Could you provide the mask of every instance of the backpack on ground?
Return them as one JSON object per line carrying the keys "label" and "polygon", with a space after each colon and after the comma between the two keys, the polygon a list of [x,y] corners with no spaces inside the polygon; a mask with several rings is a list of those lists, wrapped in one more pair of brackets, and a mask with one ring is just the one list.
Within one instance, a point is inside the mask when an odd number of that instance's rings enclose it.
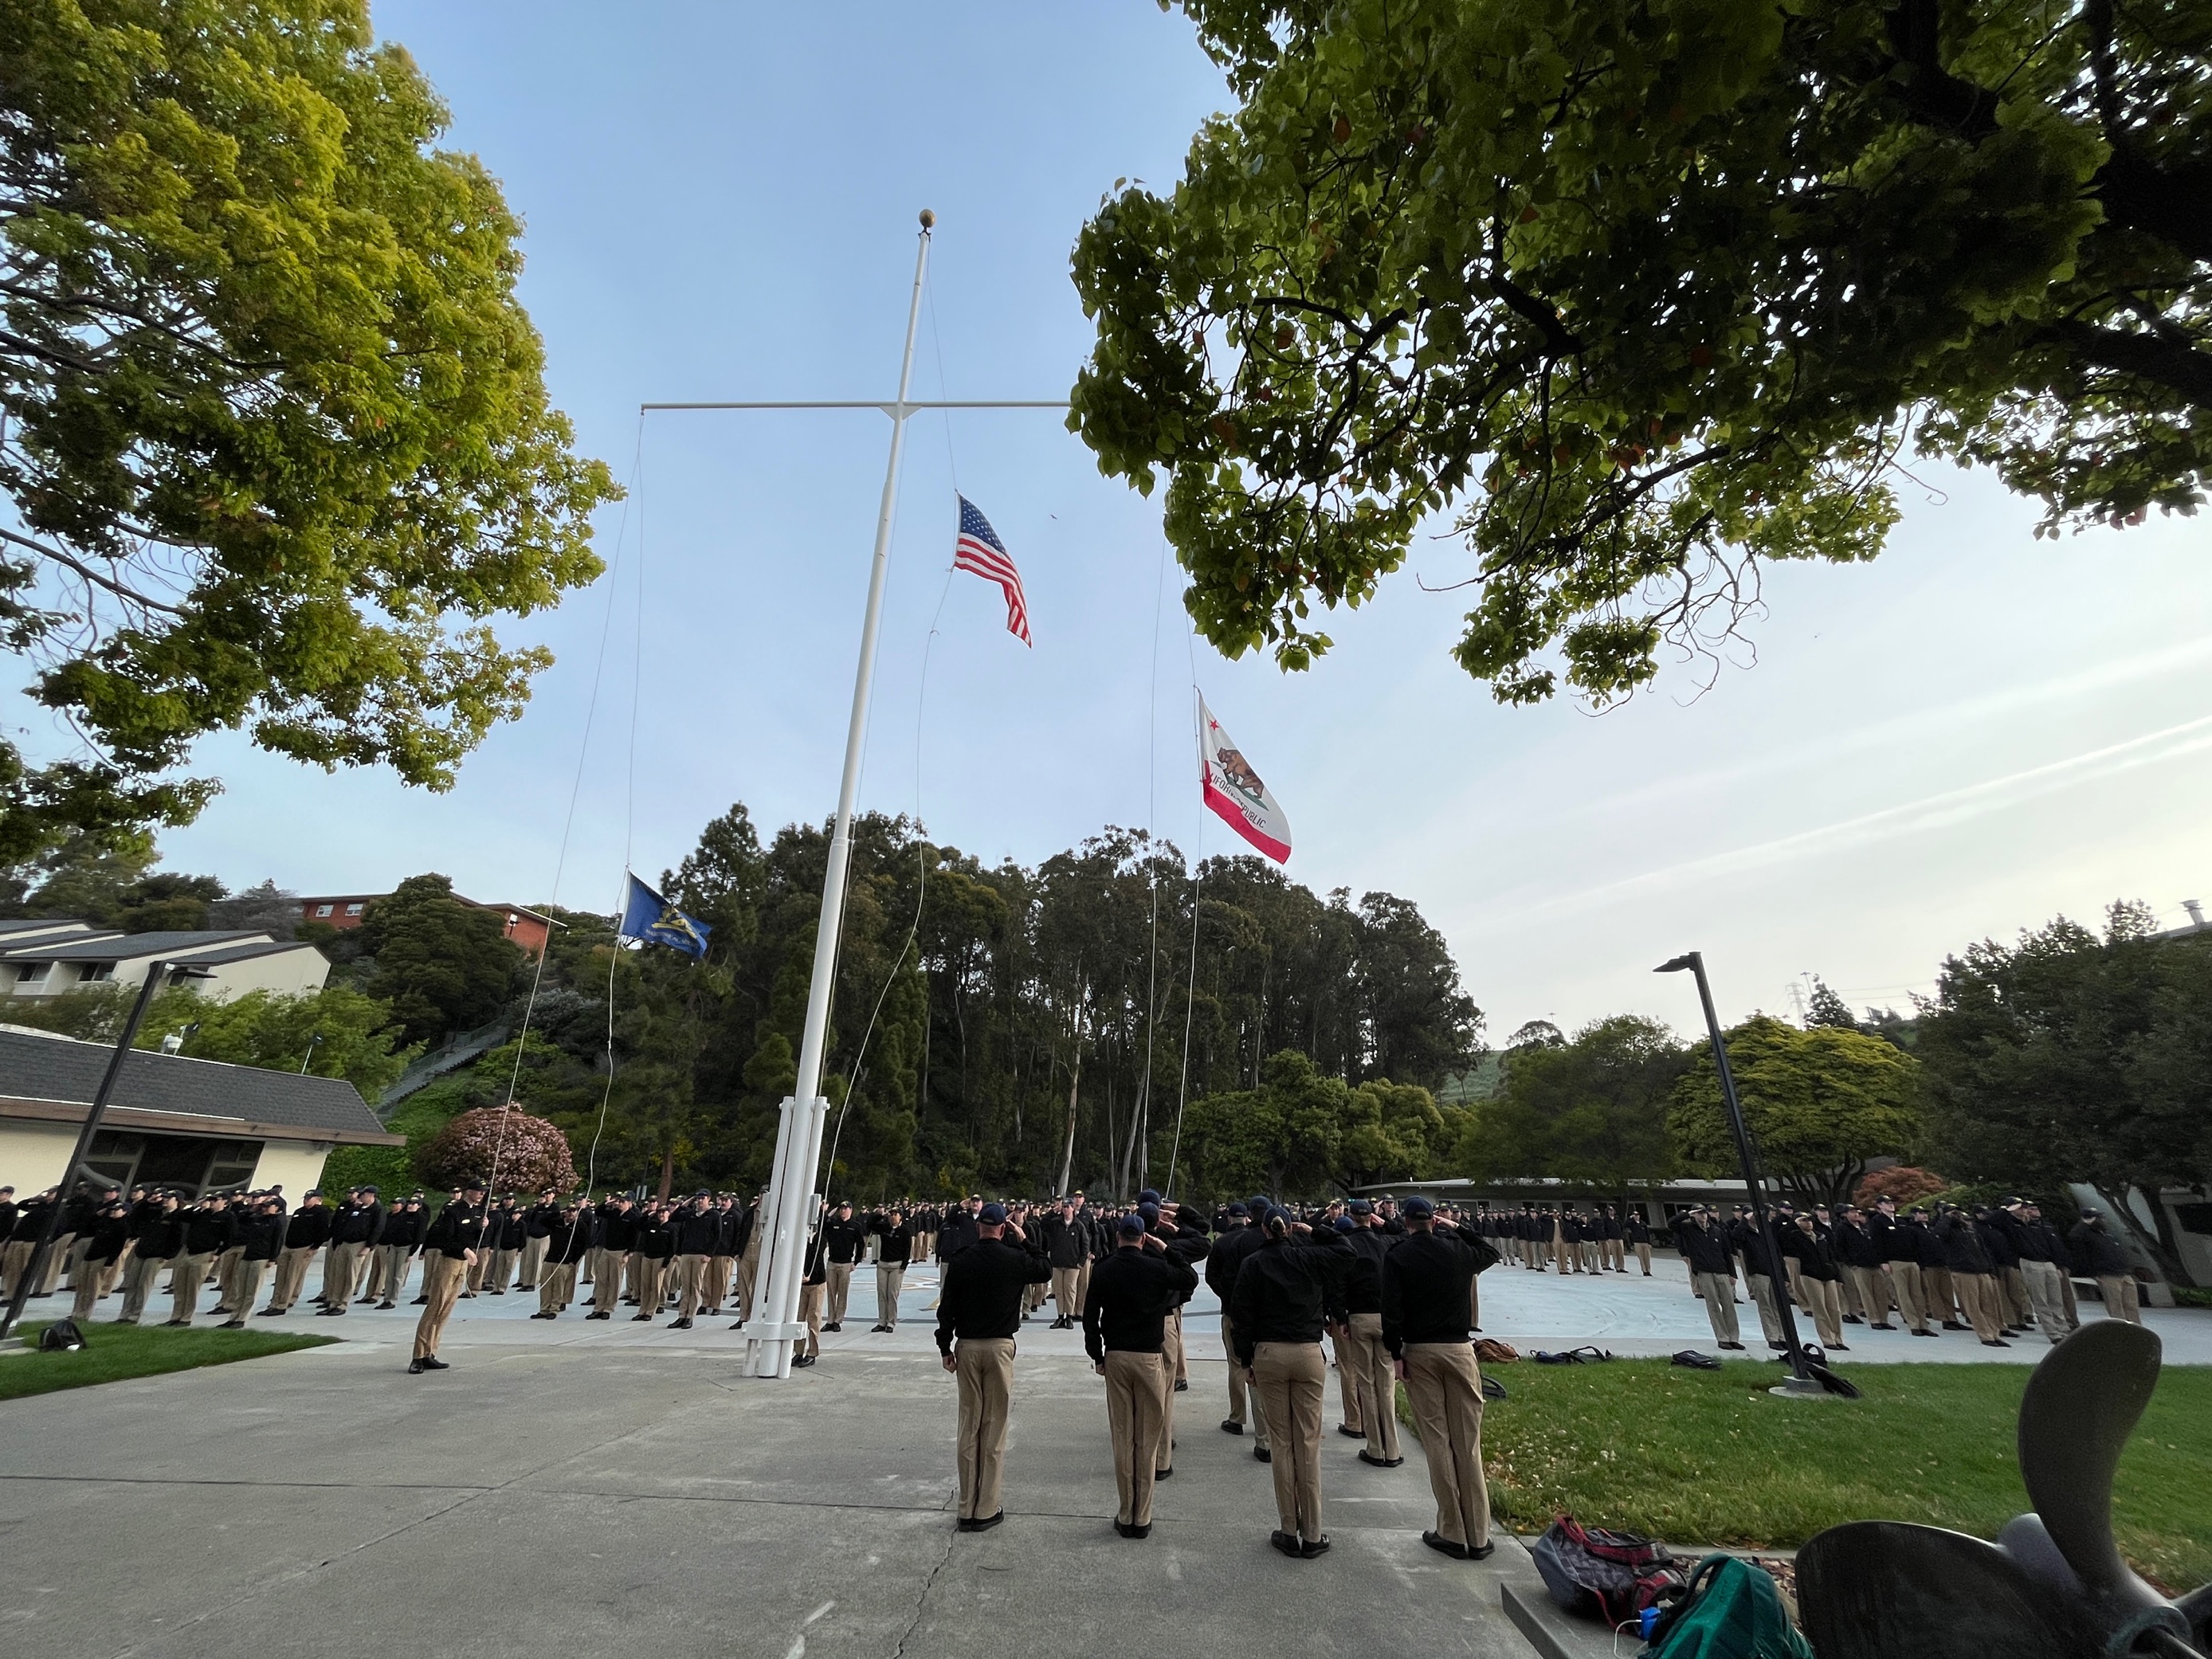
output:
{"label": "backpack on ground", "polygon": [[1476,1340],[1474,1345],[1474,1353],[1479,1363],[1486,1364],[1516,1362],[1520,1358],[1518,1351],[1509,1343],[1486,1337]]}
{"label": "backpack on ground", "polygon": [[1672,1365],[1704,1370],[1720,1370],[1723,1364],[1716,1358],[1693,1349],[1686,1349],[1675,1352],[1669,1360]]}
{"label": "backpack on ground", "polygon": [[1486,1400],[1506,1400],[1509,1396],[1504,1385],[1495,1377],[1486,1375],[1481,1377],[1481,1395]]}
{"label": "backpack on ground", "polygon": [[1539,1364],[1557,1365],[1580,1364],[1611,1361],[1614,1356],[1594,1345],[1584,1345],[1562,1352],[1553,1352],[1539,1350],[1531,1356]]}
{"label": "backpack on ground", "polygon": [[1531,1553],[1553,1600],[1568,1612],[1599,1618],[1613,1629],[1634,1621],[1644,1608],[1657,1605],[1664,1595],[1680,1592],[1686,1580],[1680,1563],[1664,1546],[1636,1534],[1582,1526],[1570,1515],[1560,1515],[1532,1547]]}
{"label": "backpack on ground", "polygon": [[1814,1659],[1813,1650],[1794,1626],[1772,1577],[1764,1570],[1726,1554],[1715,1554],[1700,1562],[1680,1592],[1662,1598],[1657,1620],[1639,1659]]}
{"label": "backpack on ground", "polygon": [[39,1346],[40,1352],[60,1352],[81,1350],[86,1346],[86,1341],[82,1331],[73,1318],[64,1317],[46,1327],[40,1334]]}

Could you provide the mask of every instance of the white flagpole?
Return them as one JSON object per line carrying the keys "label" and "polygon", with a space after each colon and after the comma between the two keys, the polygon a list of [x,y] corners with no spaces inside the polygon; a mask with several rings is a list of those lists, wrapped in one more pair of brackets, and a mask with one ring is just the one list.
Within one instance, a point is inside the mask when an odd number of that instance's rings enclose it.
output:
{"label": "white flagpole", "polygon": [[805,1334],[798,1319],[802,1261],[821,1197],[813,1191],[827,1103],[820,1093],[830,1003],[834,984],[850,854],[850,830],[863,751],[903,443],[913,356],[934,214],[924,210],[903,349],[888,465],[882,495],[839,799],[828,861],[793,1097],[783,1101],[776,1166],[761,1225],[769,1229],[759,1267],[766,1287],[760,1325],[749,1336],[746,1371],[761,1379],[788,1377],[794,1343]]}

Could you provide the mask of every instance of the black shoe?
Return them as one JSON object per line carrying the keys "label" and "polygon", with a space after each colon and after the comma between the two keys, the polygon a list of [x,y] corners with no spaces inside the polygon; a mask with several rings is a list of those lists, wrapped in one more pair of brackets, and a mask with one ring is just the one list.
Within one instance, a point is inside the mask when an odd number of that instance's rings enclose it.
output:
{"label": "black shoe", "polygon": [[1745,1347],[1744,1343],[1739,1342],[1724,1342],[1716,1345],[1724,1350],[1743,1351]]}
{"label": "black shoe", "polygon": [[414,1305],[417,1306],[427,1305],[428,1299],[426,1294],[413,1299],[410,1305]]}
{"label": "black shoe", "polygon": [[1774,1341],[1769,1341],[1766,1345],[1770,1349],[1778,1352],[1786,1352],[1787,1346],[1784,1342]]}
{"label": "black shoe", "polygon": [[1177,1381],[1175,1385],[1175,1392],[1184,1392],[1188,1390],[1188,1384],[1187,1379]]}
{"label": "black shoe", "polygon": [[1933,1330],[1927,1329],[1913,1330],[1909,1333],[1911,1336],[1933,1338],[1937,1336],[1938,1333]]}
{"label": "black shoe", "polygon": [[1466,1547],[1444,1538],[1434,1530],[1425,1530],[1421,1534],[1421,1541],[1426,1546],[1454,1559],[1466,1559],[1468,1554]]}
{"label": "black shoe", "polygon": [[234,1317],[225,1322],[219,1328],[232,1329],[246,1329],[246,1320],[242,1317]]}
{"label": "black shoe", "polygon": [[227,1306],[220,1305],[209,1310],[210,1316],[230,1315],[234,1311]]}
{"label": "black shoe", "polygon": [[1358,1454],[1359,1460],[1374,1467],[1387,1468],[1391,1468],[1401,1466],[1406,1461],[1402,1455],[1394,1458],[1377,1458],[1363,1448]]}
{"label": "black shoe", "polygon": [[1303,1541],[1300,1546],[1299,1553],[1303,1559],[1310,1559],[1328,1552],[1331,1547],[1330,1540],[1325,1535],[1321,1538]]}
{"label": "black shoe", "polygon": [[1151,1530],[1151,1523],[1138,1524],[1121,1522],[1117,1521],[1115,1524],[1118,1534],[1125,1539],[1141,1540],[1148,1537]]}
{"label": "black shoe", "polygon": [[356,1305],[374,1305],[377,1298],[372,1296],[364,1296],[356,1299]]}
{"label": "black shoe", "polygon": [[505,1293],[502,1288],[490,1288],[484,1293],[492,1296],[498,1296]]}
{"label": "black shoe", "polygon": [[1942,1322],[1942,1328],[1948,1331],[1965,1331],[1970,1328],[1967,1325],[1947,1319]]}
{"label": "black shoe", "polygon": [[2010,1342],[2002,1339],[1985,1340],[1982,1345],[1993,1347],[2008,1348],[2011,1346]]}
{"label": "black shoe", "polygon": [[410,1361],[408,1370],[410,1375],[422,1375],[427,1369],[422,1360],[418,1358]]}
{"label": "black shoe", "polygon": [[427,1370],[443,1370],[452,1368],[448,1362],[444,1362],[434,1355],[426,1357],[419,1362],[422,1368]]}
{"label": "black shoe", "polygon": [[1302,1553],[1298,1540],[1292,1534],[1277,1530],[1271,1533],[1269,1541],[1271,1546],[1279,1552],[1294,1559],[1300,1559]]}
{"label": "black shoe", "polygon": [[165,1327],[173,1328],[180,1328],[188,1327],[191,1322],[188,1320],[183,1320],[173,1319],[164,1322]]}
{"label": "black shoe", "polygon": [[1871,1325],[1869,1328],[1875,1330],[1890,1331],[1898,1328],[1892,1324],[1886,1322],[1877,1322]]}
{"label": "black shoe", "polygon": [[1832,1352],[1850,1352],[1849,1346],[1839,1341],[1830,1346],[1829,1351]]}
{"label": "black shoe", "polygon": [[378,1304],[379,1310],[392,1310],[398,1305],[395,1301],[386,1300]]}
{"label": "black shoe", "polygon": [[1847,1314],[1843,1316],[1842,1322],[1856,1324],[1866,1322],[1858,1316]]}
{"label": "black shoe", "polygon": [[605,1320],[612,1318],[611,1312],[608,1310],[596,1310],[586,1316],[587,1320]]}
{"label": "black shoe", "polygon": [[529,1317],[534,1320],[549,1320],[554,1318],[555,1315],[550,1311],[541,1310],[532,1314]]}
{"label": "black shoe", "polygon": [[975,1518],[969,1523],[969,1529],[973,1532],[979,1532],[995,1528],[1005,1520],[1005,1513],[1002,1510],[990,1516]]}
{"label": "black shoe", "polygon": [[651,1322],[654,1317],[653,1314],[642,1311],[632,1316],[632,1322]]}
{"label": "black shoe", "polygon": [[1241,1436],[1244,1433],[1244,1425],[1234,1419],[1224,1419],[1219,1425],[1223,1432]]}
{"label": "black shoe", "polygon": [[316,1316],[326,1316],[331,1315],[334,1310],[326,1305],[317,1307],[316,1311]]}
{"label": "black shoe", "polygon": [[794,1369],[811,1367],[816,1363],[817,1356],[811,1355],[799,1355],[794,1357],[791,1363]]}
{"label": "black shoe", "polygon": [[678,1329],[690,1329],[694,1328],[694,1320],[689,1316],[681,1316],[670,1323],[669,1328]]}
{"label": "black shoe", "polygon": [[289,1310],[271,1307],[261,1310],[256,1316],[282,1316]]}
{"label": "black shoe", "polygon": [[744,1319],[739,1318],[730,1328],[732,1331],[744,1329],[747,1322]]}
{"label": "black shoe", "polygon": [[1171,1467],[1165,1469],[1155,1470],[1155,1476],[1156,1482],[1167,1480],[1172,1477],[1175,1472]]}
{"label": "black shoe", "polygon": [[842,1330],[842,1322],[834,1322],[824,1324],[822,1328],[824,1333],[836,1333]]}
{"label": "black shoe", "polygon": [[871,1334],[883,1334],[890,1331],[894,1328],[879,1323],[871,1328]]}
{"label": "black shoe", "polygon": [[1335,1431],[1341,1436],[1364,1441],[1365,1436],[1364,1431],[1360,1429],[1340,1425]]}
{"label": "black shoe", "polygon": [[1466,1552],[1467,1559],[1470,1560],[1480,1560],[1487,1559],[1495,1553],[1496,1546],[1494,1542],[1487,1542],[1480,1547],[1468,1547]]}
{"label": "black shoe", "polygon": [[1271,1453],[1268,1448],[1261,1447],[1255,1447],[1253,1454],[1255,1460],[1265,1463],[1271,1462]]}

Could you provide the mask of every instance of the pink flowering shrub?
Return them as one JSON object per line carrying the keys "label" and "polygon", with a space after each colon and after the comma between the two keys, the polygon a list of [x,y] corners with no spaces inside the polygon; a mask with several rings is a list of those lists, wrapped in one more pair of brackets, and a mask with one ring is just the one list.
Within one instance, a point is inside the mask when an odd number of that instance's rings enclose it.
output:
{"label": "pink flowering shrub", "polygon": [[550,1187],[565,1194],[574,1188],[578,1180],[567,1137],[553,1123],[511,1106],[476,1109],[459,1114],[426,1143],[411,1152],[414,1173],[427,1186],[449,1192],[458,1190],[465,1182],[495,1183],[499,1192],[535,1193]]}

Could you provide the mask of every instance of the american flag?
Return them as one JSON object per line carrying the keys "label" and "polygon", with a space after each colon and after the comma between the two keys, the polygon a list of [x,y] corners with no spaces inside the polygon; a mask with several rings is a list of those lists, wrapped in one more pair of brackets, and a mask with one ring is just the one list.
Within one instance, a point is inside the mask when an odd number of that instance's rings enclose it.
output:
{"label": "american flag", "polygon": [[963,496],[959,496],[960,522],[956,548],[955,568],[973,573],[1001,587],[1007,604],[1007,629],[1028,645],[1032,643],[1028,624],[1025,600],[1019,574],[1006,548],[984,515]]}

